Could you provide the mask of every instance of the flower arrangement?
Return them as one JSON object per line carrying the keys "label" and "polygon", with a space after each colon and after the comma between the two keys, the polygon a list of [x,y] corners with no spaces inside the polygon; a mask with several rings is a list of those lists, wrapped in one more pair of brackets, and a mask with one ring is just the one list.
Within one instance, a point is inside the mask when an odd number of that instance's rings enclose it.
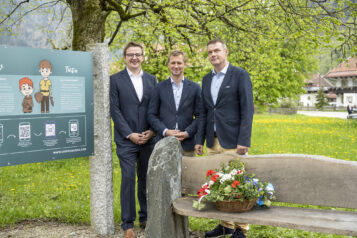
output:
{"label": "flower arrangement", "polygon": [[274,188],[271,183],[264,183],[257,179],[254,174],[249,174],[245,171],[243,163],[237,159],[237,160],[229,162],[228,165],[222,164],[222,169],[218,170],[207,170],[206,177],[207,182],[199,189],[197,193],[199,197],[198,200],[193,202],[193,206],[199,210],[205,207],[204,202],[206,199],[213,202],[222,201],[237,201],[244,202],[242,201],[257,199],[256,205],[269,207],[272,199],[276,198],[273,196]]}

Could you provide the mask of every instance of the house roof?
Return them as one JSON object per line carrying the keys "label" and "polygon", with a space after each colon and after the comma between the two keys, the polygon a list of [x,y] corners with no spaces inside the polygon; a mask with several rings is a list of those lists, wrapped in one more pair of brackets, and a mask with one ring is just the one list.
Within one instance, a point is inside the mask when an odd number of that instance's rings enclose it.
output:
{"label": "house roof", "polygon": [[330,91],[327,95],[328,98],[332,99],[336,99],[337,97],[337,95],[335,93],[331,92]]}
{"label": "house roof", "polygon": [[306,85],[307,84],[306,88],[318,87],[318,88],[322,86],[325,87],[333,87],[333,86],[328,80],[323,77],[318,73],[317,73],[310,75],[308,79],[305,80]]}
{"label": "house roof", "polygon": [[330,78],[347,77],[357,76],[357,57],[353,57],[355,58],[349,58],[347,62],[345,61],[327,73],[324,77],[326,78]]}

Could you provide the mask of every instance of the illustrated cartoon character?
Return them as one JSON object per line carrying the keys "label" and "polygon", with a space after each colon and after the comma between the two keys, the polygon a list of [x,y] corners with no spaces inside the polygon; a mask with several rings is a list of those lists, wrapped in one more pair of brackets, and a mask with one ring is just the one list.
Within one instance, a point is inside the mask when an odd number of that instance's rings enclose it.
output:
{"label": "illustrated cartoon character", "polygon": [[23,112],[26,113],[31,113],[34,105],[31,94],[32,94],[34,90],[33,86],[33,82],[30,78],[26,77],[25,77],[19,80],[19,87],[20,91],[24,96],[23,103],[22,101]]}
{"label": "illustrated cartoon character", "polygon": [[52,72],[52,67],[51,63],[47,60],[43,60],[42,62],[41,60],[39,67],[39,71],[41,74],[43,78],[40,82],[40,93],[42,94],[41,107],[41,113],[49,113],[49,102],[51,99],[51,105],[54,106],[54,103],[52,95],[52,84],[48,77],[49,77]]}

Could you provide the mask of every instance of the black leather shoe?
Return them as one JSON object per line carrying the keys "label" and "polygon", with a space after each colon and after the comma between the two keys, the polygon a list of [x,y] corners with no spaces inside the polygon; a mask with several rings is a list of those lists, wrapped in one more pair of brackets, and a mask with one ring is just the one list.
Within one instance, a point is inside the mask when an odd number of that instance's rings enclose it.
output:
{"label": "black leather shoe", "polygon": [[238,227],[234,232],[230,238],[246,238],[246,234],[245,236],[244,234]]}
{"label": "black leather shoe", "polygon": [[223,225],[218,225],[216,228],[210,231],[206,232],[205,237],[206,238],[223,238],[227,235],[230,235],[234,233],[234,230],[226,227],[221,226]]}

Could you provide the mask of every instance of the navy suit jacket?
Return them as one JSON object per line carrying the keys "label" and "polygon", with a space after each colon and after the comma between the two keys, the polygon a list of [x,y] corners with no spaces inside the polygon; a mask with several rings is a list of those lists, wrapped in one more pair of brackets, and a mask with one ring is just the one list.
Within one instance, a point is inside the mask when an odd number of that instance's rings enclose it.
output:
{"label": "navy suit jacket", "polygon": [[195,120],[199,113],[201,90],[200,86],[198,84],[186,79],[183,82],[183,86],[181,98],[178,110],[176,109],[172,87],[171,80],[168,79],[158,84],[154,91],[150,104],[148,112],[148,118],[149,122],[159,138],[163,138],[163,131],[166,129],[175,129],[176,123],[178,124],[178,129],[181,131],[185,131],[189,134],[189,138],[186,138],[181,144],[184,150],[190,151],[194,149],[195,141],[195,137],[197,130],[197,120]]}
{"label": "navy suit jacket", "polygon": [[[114,124],[114,139],[118,146],[117,150],[122,149],[140,148],[135,144],[133,143],[126,137],[132,133],[141,133],[151,128],[150,127],[147,118],[147,110],[152,93],[156,85],[156,78],[152,75],[144,72],[142,77],[143,87],[143,94],[141,102],[138,98],[133,84],[126,69],[124,69],[110,77],[110,108],[111,114]],[[148,144],[152,143],[152,139],[146,143]]]}
{"label": "navy suit jacket", "polygon": [[250,142],[253,116],[254,112],[254,108],[251,81],[248,72],[236,66],[229,65],[218,94],[216,105],[214,105],[211,93],[211,85],[213,76],[212,72],[204,76],[202,83],[202,97],[200,110],[200,114],[198,120],[198,126],[197,144],[203,145],[205,138],[207,147],[213,147],[214,137],[214,122],[216,126],[216,133],[220,144],[223,148],[230,149],[235,148],[239,145],[250,147]]}

